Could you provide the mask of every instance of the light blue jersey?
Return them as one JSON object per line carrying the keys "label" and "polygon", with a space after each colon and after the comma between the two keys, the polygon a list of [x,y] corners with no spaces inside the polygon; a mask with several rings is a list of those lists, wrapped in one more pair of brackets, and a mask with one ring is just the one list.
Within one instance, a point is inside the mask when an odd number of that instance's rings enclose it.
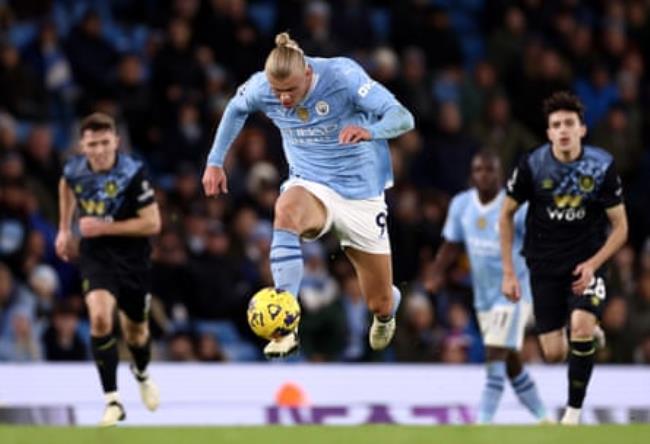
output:
{"label": "light blue jersey", "polygon": [[[503,277],[498,227],[499,215],[505,195],[505,191],[501,191],[494,200],[486,204],[481,203],[476,189],[472,188],[455,196],[452,200],[443,231],[443,236],[448,242],[459,243],[464,243],[470,260],[472,276],[474,297],[474,305],[477,311],[484,311],[500,304],[511,304],[501,292],[501,283]],[[516,213],[514,219],[515,229],[513,243],[513,261],[522,292],[522,300],[529,303],[532,301],[528,270],[520,253],[522,246],[527,205],[523,205]]]}
{"label": "light blue jersey", "polygon": [[[413,128],[413,117],[394,97],[385,87],[371,79],[359,65],[348,58],[306,58],[314,73],[311,87],[305,98],[295,107],[285,109],[274,94],[264,72],[258,72],[240,87],[228,105],[218,129],[207,163],[211,166],[222,166],[228,149],[244,124],[247,116],[252,112],[260,111],[267,115],[281,131],[285,156],[289,165],[290,176],[324,184],[348,199],[366,199],[380,196],[393,182],[391,160],[386,139],[395,137]],[[362,126],[372,134],[372,140],[353,144],[340,144],[338,140],[340,131],[348,125]]]}

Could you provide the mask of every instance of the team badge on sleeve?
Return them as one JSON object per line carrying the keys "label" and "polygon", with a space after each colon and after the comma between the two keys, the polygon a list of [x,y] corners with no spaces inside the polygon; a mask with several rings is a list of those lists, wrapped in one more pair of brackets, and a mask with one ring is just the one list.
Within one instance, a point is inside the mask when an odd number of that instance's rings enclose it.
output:
{"label": "team badge on sleeve", "polygon": [[142,192],[137,198],[139,202],[143,202],[150,198],[154,196],[155,193],[153,188],[151,187],[149,182],[147,180],[143,180],[141,184],[141,188]]}

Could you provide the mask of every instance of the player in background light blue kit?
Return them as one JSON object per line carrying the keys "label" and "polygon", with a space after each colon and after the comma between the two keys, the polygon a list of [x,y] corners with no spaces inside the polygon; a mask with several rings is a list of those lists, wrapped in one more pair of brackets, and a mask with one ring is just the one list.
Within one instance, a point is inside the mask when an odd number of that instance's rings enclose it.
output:
{"label": "player in background light blue kit", "polygon": [[498,157],[490,152],[482,151],[473,158],[471,169],[471,179],[474,187],[455,196],[451,203],[443,231],[444,241],[437,254],[428,286],[429,291],[437,292],[442,285],[444,272],[459,256],[464,245],[470,260],[473,286],[474,305],[486,349],[487,377],[479,405],[477,423],[491,423],[503,393],[507,376],[518,398],[540,422],[549,422],[546,410],[539,396],[533,380],[522,364],[519,351],[522,347],[525,327],[533,309],[528,270],[520,253],[523,239],[526,208],[522,207],[515,217],[515,240],[513,244],[515,267],[522,291],[521,302],[511,303],[501,292],[502,269],[498,227],[499,213],[506,192],[501,187],[501,169]]}
{"label": "player in background light blue kit", "polygon": [[[370,78],[359,65],[347,58],[308,58],[286,32],[276,35],[276,45],[267,58],[264,72],[258,72],[242,85],[228,104],[218,128],[203,176],[204,191],[208,197],[227,192],[227,180],[223,165],[226,154],[250,113],[261,111],[271,119],[281,132],[285,157],[289,165],[289,176],[275,205],[274,228],[270,259],[275,286],[297,296],[303,273],[303,261],[300,244],[301,239],[315,239],[334,228],[344,250],[354,266],[366,301],[374,316],[369,336],[370,345],[373,350],[382,350],[390,343],[395,331],[395,315],[401,296],[399,290],[392,285],[391,253],[387,229],[387,209],[384,198],[384,189],[392,185],[392,169],[387,140],[413,129],[413,117],[387,89]],[[295,351],[298,345],[297,334],[290,334],[269,343],[264,350],[266,357],[283,357]]]}

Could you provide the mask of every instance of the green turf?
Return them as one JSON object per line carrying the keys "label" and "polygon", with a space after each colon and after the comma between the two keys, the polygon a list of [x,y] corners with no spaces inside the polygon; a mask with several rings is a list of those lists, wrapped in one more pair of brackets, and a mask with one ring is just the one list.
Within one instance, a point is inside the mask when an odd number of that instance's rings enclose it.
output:
{"label": "green turf", "polygon": [[313,426],[287,427],[209,427],[199,428],[167,427],[144,428],[124,427],[105,430],[88,428],[18,427],[0,426],[0,444],[143,444],[147,443],[162,444],[206,443],[213,444],[271,444],[275,443],[290,444],[379,444],[383,443],[398,444],[447,444],[451,443],[466,444],[482,443],[499,444],[517,444],[538,443],[561,444],[650,444],[650,425],[618,426],[614,425],[570,427],[548,426],[346,426],[333,427]]}

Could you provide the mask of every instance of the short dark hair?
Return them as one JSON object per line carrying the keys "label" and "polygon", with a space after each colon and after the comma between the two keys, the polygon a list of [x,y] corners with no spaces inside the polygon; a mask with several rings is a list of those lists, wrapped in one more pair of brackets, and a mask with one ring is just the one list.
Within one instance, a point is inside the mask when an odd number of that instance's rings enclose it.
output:
{"label": "short dark hair", "polygon": [[555,112],[560,111],[568,111],[577,113],[581,123],[584,123],[584,106],[578,97],[570,92],[566,91],[559,91],[554,93],[545,100],[543,104],[543,110],[547,122],[550,115]]}
{"label": "short dark hair", "polygon": [[474,154],[473,159],[479,158],[486,161],[491,162],[499,162],[500,164],[500,159],[498,155],[493,149],[489,149],[489,148],[484,147]]}
{"label": "short dark hair", "polygon": [[81,123],[79,132],[82,137],[86,130],[97,131],[103,131],[107,130],[109,131],[116,132],[116,126],[114,118],[104,113],[96,112],[84,118]]}

